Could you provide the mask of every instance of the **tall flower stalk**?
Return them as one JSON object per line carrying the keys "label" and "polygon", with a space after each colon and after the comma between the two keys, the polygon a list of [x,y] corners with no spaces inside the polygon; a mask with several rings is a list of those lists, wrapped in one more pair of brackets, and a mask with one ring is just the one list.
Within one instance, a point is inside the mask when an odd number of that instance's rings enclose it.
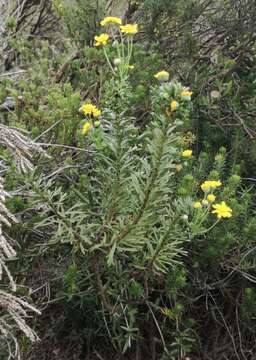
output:
{"label": "tall flower stalk", "polygon": [[[118,64],[114,68],[109,57],[107,49],[107,45],[109,40],[109,35],[103,32],[100,36],[95,35],[95,46],[102,46],[104,54],[111,72],[116,76],[117,75],[122,79],[127,75],[131,67],[130,62],[132,54],[133,46],[133,39],[134,35],[138,32],[138,24],[133,24],[121,25],[121,19],[114,17],[107,17],[101,21],[101,26],[107,26],[110,30],[111,38],[113,38],[117,53]],[[116,25],[118,25],[117,33],[116,30]]]}

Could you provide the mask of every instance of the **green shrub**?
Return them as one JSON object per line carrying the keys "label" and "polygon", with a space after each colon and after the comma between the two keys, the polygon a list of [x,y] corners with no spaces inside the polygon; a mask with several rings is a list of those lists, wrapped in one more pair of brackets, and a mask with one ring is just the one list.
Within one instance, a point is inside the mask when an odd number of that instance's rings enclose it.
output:
{"label": "green shrub", "polygon": [[[41,319],[35,319],[35,327],[42,335],[53,348],[64,342],[77,347],[77,357],[89,357],[94,350],[106,352],[107,356],[125,353],[132,358],[136,356],[161,359],[202,358],[226,357],[232,359],[235,351],[243,358],[253,353],[255,284],[255,209],[254,200],[253,175],[255,144],[247,139],[254,136],[254,76],[255,50],[248,25],[254,13],[247,19],[246,4],[239,12],[233,1],[217,2],[217,13],[212,13],[198,1],[151,1],[133,2],[126,12],[127,17],[144,19],[133,41],[110,27],[102,30],[98,23],[105,4],[85,6],[84,2],[77,1],[72,13],[69,6],[55,1],[55,9],[62,22],[63,35],[58,43],[15,38],[11,45],[21,55],[16,61],[27,65],[27,71],[16,80],[0,79],[0,100],[12,95],[16,100],[15,111],[4,113],[2,122],[29,132],[35,141],[46,147],[51,158],[36,158],[37,168],[31,176],[13,176],[15,168],[10,151],[0,150],[1,160],[10,167],[5,177],[6,190],[22,189],[19,194],[5,201],[8,208],[22,219],[24,223],[12,227],[10,233],[21,246],[19,257],[12,265],[13,274],[20,283],[29,283],[40,290],[42,283],[51,283],[51,300]],[[200,19],[211,34],[220,28],[220,35],[226,34],[224,40],[209,41],[209,53],[204,54],[204,39],[197,24]],[[101,32],[109,32],[111,41],[105,46],[93,47],[95,35]],[[232,217],[218,219],[212,210],[223,201],[229,207],[224,214]],[[159,81],[153,76],[161,70],[169,71],[169,81]],[[45,295],[38,291],[32,297],[45,307]],[[212,189],[202,189],[202,184],[208,180],[216,182]],[[245,55],[237,63],[241,43],[245,45]],[[239,19],[240,33],[234,29],[234,19]],[[185,86],[192,88],[193,94],[181,96],[182,91],[189,91]],[[226,349],[224,355],[215,352],[217,348]],[[227,21],[225,25],[220,21],[223,15]],[[24,340],[24,353],[28,345]],[[50,330],[49,338],[43,336]]]}

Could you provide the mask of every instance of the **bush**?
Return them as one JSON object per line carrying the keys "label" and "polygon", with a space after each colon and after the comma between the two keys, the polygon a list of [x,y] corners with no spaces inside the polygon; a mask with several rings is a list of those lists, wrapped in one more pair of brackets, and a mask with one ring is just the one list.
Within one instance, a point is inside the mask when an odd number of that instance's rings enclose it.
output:
{"label": "bush", "polygon": [[[14,112],[3,113],[4,123],[30,133],[35,142],[48,150],[49,158],[37,158],[37,169],[28,175],[14,177],[15,166],[9,152],[1,149],[1,157],[10,168],[5,174],[6,189],[11,192],[18,188],[23,190],[7,201],[7,206],[22,220],[21,224],[13,226],[9,232],[21,246],[18,259],[11,269],[18,282],[39,289],[31,297],[41,308],[50,303],[41,318],[35,321],[34,327],[42,338],[42,346],[30,348],[24,339],[21,343],[24,356],[33,360],[46,346],[51,357],[60,348],[62,358],[73,356],[73,347],[77,349],[76,358],[93,357],[94,353],[110,356],[145,357],[154,359],[213,358],[222,357],[222,347],[227,358],[245,356],[249,359],[254,350],[251,340],[254,336],[254,255],[255,211],[253,190],[243,178],[250,176],[254,145],[246,140],[254,133],[248,126],[253,114],[253,77],[248,69],[253,69],[254,47],[249,61],[247,56],[234,66],[242,37],[247,35],[246,51],[251,47],[250,27],[234,33],[231,19],[225,26],[220,23],[221,12],[213,13],[196,1],[182,2],[145,1],[131,4],[126,13],[127,18],[141,18],[146,25],[130,26],[122,36],[116,23],[102,29],[98,23],[104,4],[85,7],[78,1],[73,15],[67,5],[55,1],[55,10],[62,21],[65,38],[62,45],[39,41],[37,51],[31,54],[31,42],[21,40],[13,45],[29,68],[16,79],[1,80],[0,97],[3,102],[7,96],[14,99]],[[220,35],[225,33],[225,40],[217,40],[221,46],[215,59],[211,42],[209,56],[201,53],[207,40],[202,38],[196,27],[200,19],[207,27],[207,35],[220,28]],[[241,14],[228,0],[224,15],[246,16],[245,9]],[[244,131],[228,122],[233,116],[248,119],[246,123],[239,121]],[[47,299],[49,293],[44,283],[51,284],[51,300]],[[86,13],[88,25],[84,26],[81,18]],[[59,49],[67,51],[65,59],[61,58]],[[221,10],[221,2],[217,2],[217,9]],[[241,141],[247,145],[240,150]],[[101,31],[109,36],[100,36]]]}

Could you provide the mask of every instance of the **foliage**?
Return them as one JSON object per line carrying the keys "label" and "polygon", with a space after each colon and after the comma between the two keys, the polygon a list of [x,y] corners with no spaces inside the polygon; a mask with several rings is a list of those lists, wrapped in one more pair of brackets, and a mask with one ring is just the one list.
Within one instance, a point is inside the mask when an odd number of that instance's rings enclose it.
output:
{"label": "foliage", "polygon": [[[49,19],[57,16],[59,33],[48,39],[33,39],[17,35],[14,30],[18,20],[8,16],[5,24],[8,35],[8,45],[16,56],[8,58],[8,66],[19,66],[18,75],[5,74],[0,79],[0,101],[5,104],[6,98],[15,99],[10,111],[2,107],[0,127],[22,131],[48,152],[49,157],[36,158],[36,168],[32,171],[32,157],[28,159],[32,172],[21,176],[22,163],[13,163],[12,153],[1,148],[0,155],[4,165],[5,190],[14,195],[6,200],[5,206],[21,221],[6,232],[20,245],[17,258],[10,263],[11,276],[17,280],[17,290],[42,308],[42,317],[34,318],[32,326],[42,339],[42,345],[30,346],[24,338],[20,338],[22,354],[30,360],[44,356],[45,348],[52,358],[77,358],[110,357],[166,359],[206,358],[253,359],[255,331],[255,203],[253,170],[255,166],[254,122],[255,108],[255,36],[254,31],[255,9],[250,2],[227,0],[212,2],[192,0],[186,1],[161,1],[99,2],[88,1],[69,3],[54,0]],[[124,23],[138,23],[138,33],[130,35],[120,33],[118,24],[99,25],[107,7],[110,16],[122,12]],[[108,36],[96,48],[94,38],[105,32]],[[168,80],[155,75],[161,70],[168,71]],[[207,180],[217,185],[207,189],[200,186]],[[223,200],[225,204],[224,214],[232,217],[218,219],[216,215],[223,215]],[[222,204],[221,212],[212,213],[217,204]],[[21,158],[14,151],[14,160]]]}

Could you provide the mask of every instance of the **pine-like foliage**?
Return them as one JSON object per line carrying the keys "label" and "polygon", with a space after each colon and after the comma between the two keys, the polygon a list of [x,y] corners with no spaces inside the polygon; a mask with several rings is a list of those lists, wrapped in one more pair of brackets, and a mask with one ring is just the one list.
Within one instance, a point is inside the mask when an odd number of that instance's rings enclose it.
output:
{"label": "pine-like foliage", "polygon": [[[60,187],[56,187],[53,180],[45,182],[43,178],[34,187],[37,205],[43,210],[42,215],[43,219],[37,226],[52,232],[52,243],[72,243],[76,252],[81,251],[84,257],[84,262],[94,278],[93,287],[107,313],[118,315],[110,321],[118,322],[118,331],[128,333],[120,340],[123,351],[132,344],[133,334],[128,328],[135,326],[132,308],[138,305],[130,303],[133,296],[130,292],[132,283],[136,284],[137,294],[143,304],[152,297],[151,283],[156,282],[173,267],[179,263],[181,256],[185,256],[184,243],[188,240],[185,225],[177,208],[175,188],[175,164],[181,158],[180,133],[182,123],[181,118],[187,119],[189,102],[183,100],[177,117],[173,111],[171,116],[162,111],[169,107],[171,97],[181,92],[183,87],[176,82],[154,87],[152,91],[152,106],[151,121],[142,133],[136,126],[129,105],[132,90],[126,78],[119,80],[115,79],[106,84],[104,101],[105,105],[101,129],[95,129],[93,141],[89,145],[94,148],[88,166],[88,174],[82,174],[87,178],[83,193],[76,189],[77,199],[74,205],[70,206],[70,197]],[[123,305],[131,308],[127,321]],[[126,321],[130,323],[124,329]]]}

